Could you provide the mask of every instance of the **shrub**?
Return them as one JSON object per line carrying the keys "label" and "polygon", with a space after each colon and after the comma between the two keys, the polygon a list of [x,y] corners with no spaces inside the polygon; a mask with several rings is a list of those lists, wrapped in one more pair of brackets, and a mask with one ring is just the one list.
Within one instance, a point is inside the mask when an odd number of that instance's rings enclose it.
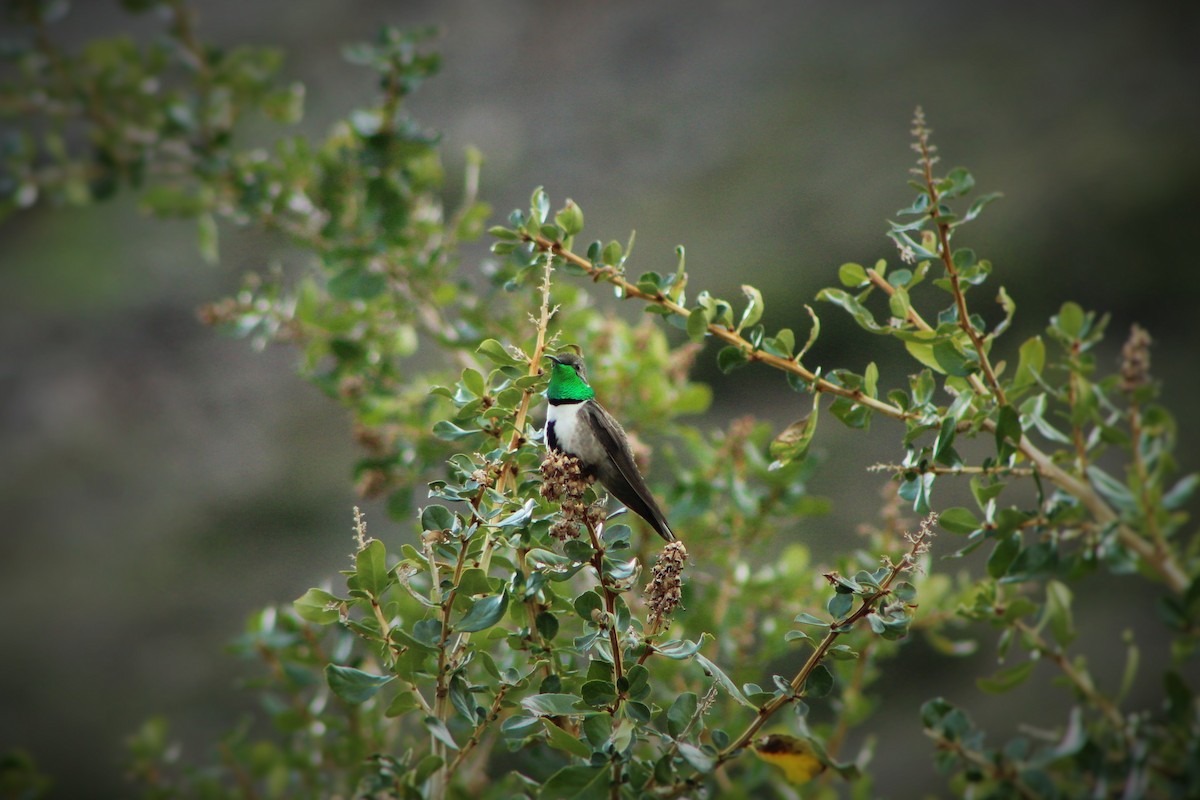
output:
{"label": "shrub", "polygon": [[[689,288],[682,247],[674,273],[633,273],[632,240],[583,243],[584,211],[535,189],[528,208],[487,229],[491,209],[476,197],[481,157],[469,152],[462,202],[447,209],[437,139],[407,116],[403,100],[438,69],[422,33],[385,29],[376,42],[347,48],[347,57],[378,75],[378,103],[349,113],[322,142],[286,136],[267,149],[241,146],[238,123],[254,111],[285,123],[302,113],[303,86],[278,84],[279,55],[265,48],[218,49],[198,42],[182,3],[125,2],[132,11],[160,5],[169,11],[169,39],[146,47],[125,39],[94,41],[76,56],[58,49],[47,32],[46,3],[17,3],[34,35],[17,58],[23,80],[3,94],[3,109],[27,121],[7,152],[0,202],[9,213],[42,200],[88,205],[128,185],[152,215],[195,219],[202,254],[218,259],[220,224],[281,231],[311,264],[301,277],[249,274],[241,291],[202,310],[204,321],[260,344],[283,341],[301,352],[300,374],[349,410],[363,455],[356,476],[363,497],[384,497],[395,524],[377,539],[355,508],[353,563],[340,579],[252,617],[236,648],[263,662],[256,688],[273,732],[263,738],[235,728],[207,764],[181,758],[162,719],[149,722],[131,738],[132,771],[147,797],[478,797],[763,796],[792,778],[829,797],[846,781],[856,796],[870,795],[873,739],[848,747],[882,701],[870,688],[917,631],[947,660],[970,650],[981,627],[994,633],[1004,665],[977,680],[984,692],[1005,692],[1024,682],[1038,661],[1052,664],[1075,707],[1052,734],[989,743],[966,711],[936,697],[925,703],[920,724],[954,793],[998,797],[1186,797],[1200,791],[1197,701],[1184,675],[1195,648],[1200,587],[1196,538],[1182,535],[1197,475],[1176,478],[1174,418],[1155,402],[1148,333],[1133,328],[1116,372],[1101,371],[1093,357],[1108,318],[1065,301],[1042,335],[1002,345],[1017,305],[1003,286],[993,291],[1002,312],[992,324],[969,306],[994,281],[990,262],[956,240],[998,194],[978,194],[967,169],[941,170],[922,112],[914,120],[914,199],[890,228],[901,266],[845,264],[816,299],[849,315],[882,349],[901,343],[914,370],[906,385],[883,387],[875,362],[858,371],[811,363],[821,321],[810,306],[808,331],[768,330],[761,322],[766,297],[750,284],[733,300]],[[600,513],[597,487],[564,478],[571,464],[548,457],[532,418],[546,384],[542,356],[572,344],[586,352],[598,394],[631,432],[682,543],[663,546],[639,520]],[[878,415],[903,424],[892,491],[848,551],[826,566],[784,531],[829,505],[806,488],[818,462],[808,453],[820,422],[831,417],[866,436]],[[1162,595],[1162,626],[1173,642],[1162,708],[1130,709],[1124,699],[1140,664],[1132,637],[1122,684],[1100,687],[1076,648],[1071,584],[1095,572],[1132,575]],[[797,392],[797,421],[778,432],[749,417],[706,431],[687,420],[708,408],[712,391],[687,376],[710,340],[720,369],[773,368]],[[591,297],[601,286],[650,313],[636,325],[597,310]],[[495,254],[478,275],[462,268],[460,246],[486,234]],[[934,490],[948,480],[968,482],[976,507],[941,507]],[[35,792],[42,784],[26,757],[6,761],[5,780]],[[946,571],[941,555],[986,552],[979,574]]]}

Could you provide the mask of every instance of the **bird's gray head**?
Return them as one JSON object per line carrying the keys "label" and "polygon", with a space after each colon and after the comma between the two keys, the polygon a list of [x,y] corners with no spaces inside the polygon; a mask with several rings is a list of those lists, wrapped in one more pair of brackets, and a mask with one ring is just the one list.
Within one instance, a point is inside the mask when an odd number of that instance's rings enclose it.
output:
{"label": "bird's gray head", "polygon": [[552,355],[548,354],[545,357],[556,363],[572,367],[581,378],[586,382],[587,378],[584,360],[581,355],[569,352]]}

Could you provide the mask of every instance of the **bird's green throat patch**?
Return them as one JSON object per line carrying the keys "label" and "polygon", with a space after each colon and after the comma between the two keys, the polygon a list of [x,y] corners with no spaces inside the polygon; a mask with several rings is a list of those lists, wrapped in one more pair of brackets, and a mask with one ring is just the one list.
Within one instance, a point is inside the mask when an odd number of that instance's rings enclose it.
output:
{"label": "bird's green throat patch", "polygon": [[595,392],[579,375],[571,365],[552,361],[549,385],[547,391],[547,398],[551,401],[581,402],[594,398]]}

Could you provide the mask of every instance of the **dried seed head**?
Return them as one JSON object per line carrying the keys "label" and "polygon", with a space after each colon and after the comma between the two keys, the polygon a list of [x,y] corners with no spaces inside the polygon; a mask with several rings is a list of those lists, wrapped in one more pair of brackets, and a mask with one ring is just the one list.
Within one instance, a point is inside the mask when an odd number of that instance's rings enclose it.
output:
{"label": "dried seed head", "polygon": [[564,542],[570,539],[578,538],[579,532],[579,526],[577,522],[564,520],[560,520],[552,524],[549,532],[552,537]]}
{"label": "dried seed head", "polygon": [[1148,332],[1135,323],[1131,328],[1130,334],[1122,349],[1120,363],[1120,371],[1121,375],[1120,384],[1123,391],[1132,392],[1149,382],[1150,356],[1150,347],[1152,340]]}
{"label": "dried seed head", "polygon": [[584,515],[586,523],[595,529],[599,530],[600,526],[604,523],[607,517],[607,512],[605,500],[599,500],[585,508]]}
{"label": "dried seed head", "polygon": [[666,545],[660,553],[652,570],[652,579],[645,592],[646,602],[649,609],[649,623],[651,628],[656,628],[671,615],[681,600],[681,578],[682,570],[687,558],[686,548],[680,540]]}
{"label": "dried seed head", "polygon": [[564,506],[568,500],[580,501],[595,478],[585,475],[580,461],[569,454],[548,450],[541,466],[542,484],[541,495],[548,500],[563,502]]}

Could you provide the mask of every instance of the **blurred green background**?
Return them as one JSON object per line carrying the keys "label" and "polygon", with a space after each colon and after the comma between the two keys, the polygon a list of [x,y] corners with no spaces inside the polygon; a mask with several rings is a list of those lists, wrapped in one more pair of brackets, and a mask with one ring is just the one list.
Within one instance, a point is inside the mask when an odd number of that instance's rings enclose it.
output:
{"label": "blurred green background", "polygon": [[[1011,350],[1067,298],[1114,315],[1102,367],[1108,370],[1131,322],[1141,321],[1155,338],[1153,373],[1165,382],[1165,401],[1182,420],[1182,468],[1195,470],[1197,434],[1186,413],[1196,404],[1200,274],[1189,249],[1200,205],[1200,8],[1189,4],[694,2],[325,2],[206,0],[199,7],[199,36],[217,44],[277,44],[287,52],[286,74],[308,84],[304,130],[314,137],[375,92],[371,75],[342,61],[341,45],[370,38],[381,24],[442,26],[444,70],[409,103],[418,120],[443,132],[448,171],[459,176],[468,144],[486,155],[481,194],[501,216],[543,184],[556,202],[573,197],[587,212],[587,238],[621,239],[638,230],[632,271],[673,269],[675,244],[686,244],[691,286],[734,297],[745,281],[765,291],[768,326],[809,327],[802,307],[845,261],[899,260],[884,234],[886,218],[908,203],[909,123],[915,105],[924,105],[946,166],[969,165],[982,190],[1006,193],[963,236],[995,269],[1019,307]],[[288,256],[279,241],[223,228],[221,266],[203,265],[192,226],[144,218],[125,192],[116,201],[91,209],[38,209],[8,219],[0,230],[0,498],[7,530],[0,540],[4,656],[0,660],[0,752],[22,745],[56,778],[55,797],[121,797],[122,740],[147,716],[166,713],[188,752],[197,757],[250,709],[248,696],[233,690],[240,664],[221,652],[248,613],[267,603],[289,601],[337,572],[350,552],[353,448],[340,410],[291,375],[292,353],[219,337],[195,321],[194,308],[235,288],[240,274]],[[828,463],[815,489],[834,498],[835,514],[804,526],[818,552],[837,551],[877,499],[882,480],[862,467],[896,455],[900,429],[880,420],[871,438],[826,426],[816,440]],[[877,728],[882,738],[911,738],[879,752],[883,775],[932,774],[914,710],[930,693],[955,691],[953,676],[922,674],[919,646],[880,685],[890,699]],[[704,358],[700,370],[717,392],[709,425],[749,412],[784,423],[797,415],[797,400],[776,375],[751,368],[726,379]],[[114,1],[80,2],[52,32],[67,44],[113,34],[160,35],[162,19],[121,14]],[[811,363],[861,369],[880,345],[819,306],[825,327]],[[1087,606],[1108,623],[1138,628],[1154,597],[1121,598],[1110,583]],[[400,538],[411,533],[368,504],[372,534]],[[982,707],[969,681],[955,700]],[[1005,699],[986,713],[1003,720]],[[604,293],[601,302],[633,316]],[[486,256],[480,244],[466,267]]]}

